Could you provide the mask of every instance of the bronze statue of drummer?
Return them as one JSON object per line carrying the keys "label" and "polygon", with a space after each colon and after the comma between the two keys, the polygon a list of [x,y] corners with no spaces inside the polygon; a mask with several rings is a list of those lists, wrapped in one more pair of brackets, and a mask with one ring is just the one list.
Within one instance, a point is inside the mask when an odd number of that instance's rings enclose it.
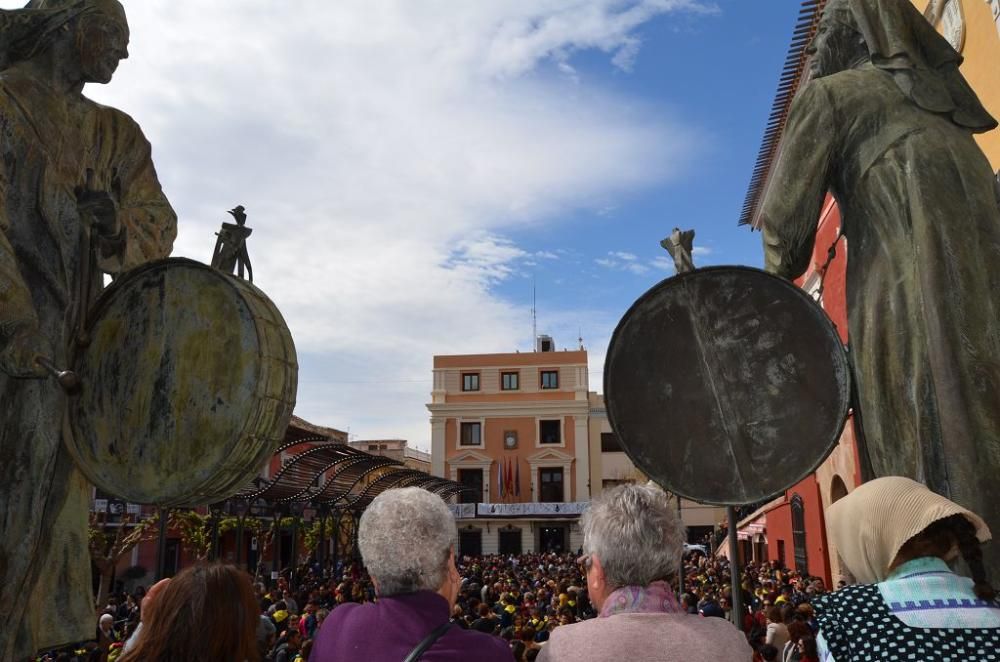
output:
{"label": "bronze statue of drummer", "polygon": [[[169,255],[176,233],[176,217],[161,189],[150,155],[150,146],[136,123],[123,112],[94,103],[82,94],[85,83],[109,83],[120,61],[128,56],[129,31],[123,7],[117,0],[33,0],[22,10],[0,10],[0,299],[0,624],[0,662],[24,659],[40,649],[90,638],[95,630],[86,535],[90,487],[66,452],[61,438],[67,395],[45,376],[39,357],[58,367],[67,365],[78,336],[81,317],[100,288],[103,273],[120,272]],[[50,618],[55,604],[59,618]]]}

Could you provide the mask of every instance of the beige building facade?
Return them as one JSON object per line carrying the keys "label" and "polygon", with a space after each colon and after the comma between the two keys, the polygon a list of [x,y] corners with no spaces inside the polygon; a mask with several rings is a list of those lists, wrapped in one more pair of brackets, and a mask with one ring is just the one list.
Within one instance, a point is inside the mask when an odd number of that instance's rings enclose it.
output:
{"label": "beige building facade", "polygon": [[588,362],[586,350],[555,351],[551,339],[540,338],[538,352],[435,356],[430,410],[432,435],[432,475],[451,478],[467,486],[468,492],[458,497],[453,509],[459,522],[460,554],[524,553],[550,550],[571,552],[583,544],[578,518],[590,497]]}

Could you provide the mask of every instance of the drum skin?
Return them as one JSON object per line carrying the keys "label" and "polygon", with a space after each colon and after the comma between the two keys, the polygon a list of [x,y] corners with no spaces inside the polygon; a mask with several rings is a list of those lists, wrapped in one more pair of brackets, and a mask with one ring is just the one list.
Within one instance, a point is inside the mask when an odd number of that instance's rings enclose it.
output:
{"label": "drum skin", "polygon": [[84,474],[102,490],[134,503],[176,507],[202,505],[226,499],[254,478],[282,441],[295,404],[298,369],[293,341],[284,320],[272,302],[251,283],[191,260],[173,258],[148,264],[122,276],[100,296],[88,318],[89,345],[78,350],[73,367],[82,380],[82,393],[70,399],[66,443]]}
{"label": "drum skin", "polygon": [[744,505],[759,502],[782,492],[816,469],[838,443],[850,403],[850,370],[846,352],[833,324],[810,296],[789,281],[750,267],[709,267],[666,279],[640,297],[621,320],[610,341],[605,367],[605,391],[609,422],[637,468],[666,489],[697,502],[722,505]]}

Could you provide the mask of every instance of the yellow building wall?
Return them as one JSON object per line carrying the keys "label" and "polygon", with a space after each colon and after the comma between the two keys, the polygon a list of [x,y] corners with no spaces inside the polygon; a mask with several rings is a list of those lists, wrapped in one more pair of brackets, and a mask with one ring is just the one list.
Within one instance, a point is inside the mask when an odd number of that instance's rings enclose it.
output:
{"label": "yellow building wall", "polygon": [[[991,3],[999,0],[947,0],[960,3],[964,17],[965,37],[961,52],[964,58],[961,71],[988,111],[1000,121],[1000,30],[992,14]],[[983,134],[976,135],[976,139],[989,159],[994,171],[1000,170],[1000,128]],[[941,0],[912,0],[914,5],[922,12],[926,11],[930,1],[937,1],[940,5]],[[943,30],[942,25],[938,24],[938,29]]]}

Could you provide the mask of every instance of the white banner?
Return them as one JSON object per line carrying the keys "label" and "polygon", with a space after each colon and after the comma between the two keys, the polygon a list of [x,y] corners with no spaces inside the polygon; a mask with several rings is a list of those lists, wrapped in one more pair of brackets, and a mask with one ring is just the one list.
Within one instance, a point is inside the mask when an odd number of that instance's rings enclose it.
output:
{"label": "white banner", "polygon": [[470,519],[476,517],[476,504],[472,503],[464,503],[460,504],[449,504],[449,508],[456,519]]}
{"label": "white banner", "polygon": [[590,502],[573,502],[569,503],[514,503],[510,504],[478,503],[476,513],[478,517],[495,517],[552,516],[581,515],[587,508]]}

